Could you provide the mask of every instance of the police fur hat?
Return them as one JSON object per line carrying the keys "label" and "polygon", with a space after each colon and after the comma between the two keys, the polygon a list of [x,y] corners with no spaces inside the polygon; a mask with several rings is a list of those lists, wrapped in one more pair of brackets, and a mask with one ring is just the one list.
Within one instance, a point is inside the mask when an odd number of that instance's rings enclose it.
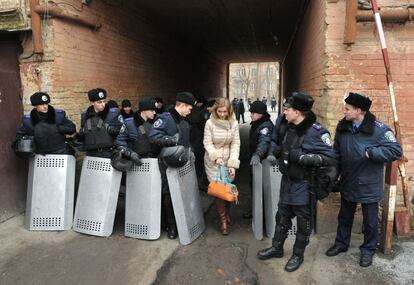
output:
{"label": "police fur hat", "polygon": [[205,104],[207,103],[207,99],[202,95],[197,95],[195,98],[198,104],[199,103]]}
{"label": "police fur hat", "polygon": [[45,104],[49,104],[50,102],[50,97],[47,93],[43,92],[37,92],[32,95],[31,94],[30,100],[32,105],[35,106]]}
{"label": "police fur hat", "polygon": [[349,93],[347,97],[346,97],[344,101],[349,104],[355,107],[359,108],[364,111],[368,111],[370,109],[372,102],[368,96],[361,94],[350,92]]}
{"label": "police fur hat", "polygon": [[314,101],[312,97],[301,92],[294,92],[293,91],[292,96],[288,97],[283,105],[284,107],[288,108],[292,108],[303,112],[310,111],[313,105]]}
{"label": "police fur hat", "polygon": [[107,97],[107,93],[105,89],[100,88],[96,88],[88,91],[88,95],[89,101],[93,102],[105,99]]}
{"label": "police fur hat", "polygon": [[195,103],[195,99],[191,92],[178,92],[176,98],[176,102],[180,102],[185,103],[190,105],[194,105]]}
{"label": "police fur hat", "polygon": [[132,105],[130,101],[131,100],[125,99],[121,102],[121,104],[122,108],[127,107],[131,107]]}
{"label": "police fur hat", "polygon": [[143,98],[139,103],[139,111],[154,110],[156,110],[156,105],[155,107],[156,101],[154,99],[150,98]]}
{"label": "police fur hat", "polygon": [[266,104],[260,101],[255,101],[250,105],[249,112],[252,113],[264,114],[267,113],[267,108]]}

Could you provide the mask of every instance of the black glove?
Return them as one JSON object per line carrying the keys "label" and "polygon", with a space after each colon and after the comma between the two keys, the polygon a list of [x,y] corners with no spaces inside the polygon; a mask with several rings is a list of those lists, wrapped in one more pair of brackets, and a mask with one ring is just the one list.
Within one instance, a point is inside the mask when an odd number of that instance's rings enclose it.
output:
{"label": "black glove", "polygon": [[166,136],[162,138],[161,142],[162,146],[173,146],[177,145],[178,141],[178,139],[176,137]]}
{"label": "black glove", "polygon": [[277,158],[280,158],[282,154],[281,148],[279,147],[273,151],[273,155]]}
{"label": "black glove", "polygon": [[321,166],[323,162],[323,158],[320,155],[316,154],[304,154],[306,155],[301,155],[299,159],[299,164],[312,167],[312,166],[316,167]]}
{"label": "black glove", "polygon": [[257,155],[253,155],[250,162],[250,165],[254,166],[259,164],[260,162],[260,157]]}
{"label": "black glove", "polygon": [[138,154],[135,152],[131,152],[130,157],[131,161],[133,161],[137,166],[141,166],[143,163],[140,159]]}
{"label": "black glove", "polygon": [[108,133],[108,134],[113,135],[118,135],[120,130],[118,127],[110,126],[109,124],[105,123],[105,128]]}
{"label": "black glove", "polygon": [[275,156],[273,155],[268,155],[266,159],[269,161],[272,166],[276,166],[278,161],[277,160]]}
{"label": "black glove", "polygon": [[292,163],[298,162],[300,156],[301,150],[299,149],[291,149],[289,152],[289,162],[293,162]]}

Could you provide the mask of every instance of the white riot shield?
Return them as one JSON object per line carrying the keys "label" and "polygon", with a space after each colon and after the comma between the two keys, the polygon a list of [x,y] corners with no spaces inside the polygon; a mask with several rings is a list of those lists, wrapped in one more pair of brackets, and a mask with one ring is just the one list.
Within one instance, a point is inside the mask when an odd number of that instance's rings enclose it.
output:
{"label": "white riot shield", "polygon": [[173,168],[169,167],[166,172],[172,201],[173,205],[180,243],[184,245],[188,245],[200,236],[205,229],[205,223],[200,198],[196,174],[194,166],[192,163],[188,162],[186,165],[180,168]]}
{"label": "white riot shield", "polygon": [[142,239],[155,240],[160,237],[161,219],[161,175],[159,170],[158,159],[154,158],[142,159],[143,164],[140,166],[134,166],[131,170],[127,172],[126,183],[125,214],[125,236],[129,237]]}
{"label": "white riot shield", "polygon": [[263,199],[262,176],[263,178],[262,164],[260,163],[257,165],[252,166],[252,188],[253,186],[252,193],[252,228],[254,236],[258,240],[263,240]]}
{"label": "white riot shield", "polygon": [[112,234],[114,221],[120,186],[122,173],[112,167],[109,158],[103,158],[86,156],[83,161],[74,220],[73,226],[73,230],[77,232],[98,236],[102,236],[106,237]]}
{"label": "white riot shield", "polygon": [[75,171],[76,162],[74,157],[70,155],[37,155],[30,159],[27,190],[26,211],[26,216],[25,227],[29,230],[57,231],[70,229],[72,225],[74,200],[74,193]]}
{"label": "white riot shield", "polygon": [[[282,175],[279,170],[279,165],[272,166],[269,161],[265,160],[263,162],[263,182],[264,204],[265,219],[266,229],[266,234],[268,238],[273,238],[274,234],[276,221],[275,219],[278,208]],[[295,239],[296,235],[296,216],[292,221],[292,226],[288,233],[288,239]]]}

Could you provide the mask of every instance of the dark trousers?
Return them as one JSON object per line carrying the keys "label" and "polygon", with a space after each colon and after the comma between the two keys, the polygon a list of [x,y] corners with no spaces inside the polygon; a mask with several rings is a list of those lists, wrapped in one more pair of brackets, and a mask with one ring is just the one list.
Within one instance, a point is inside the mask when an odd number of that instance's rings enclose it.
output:
{"label": "dark trousers", "polygon": [[161,176],[162,188],[161,220],[162,228],[165,228],[166,226],[171,227],[176,227],[175,216],[171,199],[170,193],[167,176],[166,173],[167,167],[161,159],[158,160],[159,164],[159,167]]}
{"label": "dark trousers", "polygon": [[243,123],[245,123],[244,113],[240,113],[238,117],[238,123],[240,123],[240,118],[241,118]]}
{"label": "dark trousers", "polygon": [[[378,202],[365,204],[361,203],[362,207],[363,217],[363,227],[364,239],[363,243],[360,247],[361,255],[368,255],[372,256],[375,252],[377,246],[378,238]],[[357,203],[348,201],[342,198],[341,199],[341,206],[340,211],[338,217],[338,223],[337,234],[335,244],[340,246],[348,248],[350,243],[353,221]]]}
{"label": "dark trousers", "polygon": [[272,242],[273,246],[277,247],[282,246],[287,236],[289,230],[292,226],[292,220],[295,216],[297,219],[297,227],[296,238],[293,250],[293,253],[298,256],[303,256],[307,245],[312,231],[311,224],[311,213],[309,205],[291,205],[279,203],[278,207],[278,211],[276,215],[276,222],[275,233]]}

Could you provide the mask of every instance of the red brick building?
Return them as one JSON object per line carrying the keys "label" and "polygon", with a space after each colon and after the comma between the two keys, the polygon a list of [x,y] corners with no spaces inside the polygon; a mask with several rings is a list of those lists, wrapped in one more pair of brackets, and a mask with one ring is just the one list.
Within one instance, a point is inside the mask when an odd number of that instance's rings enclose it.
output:
{"label": "red brick building", "polygon": [[[51,93],[53,106],[64,108],[75,122],[79,124],[79,115],[88,105],[86,93],[91,88],[102,87],[108,90],[109,97],[118,101],[127,97],[136,105],[140,97],[147,95],[161,96],[170,101],[177,91],[186,90],[209,97],[224,96],[228,89],[228,64],[238,62],[260,62],[279,61],[281,68],[281,94],[285,95],[294,90],[303,90],[316,99],[315,109],[320,121],[333,131],[342,114],[342,100],[345,92],[352,90],[367,94],[374,99],[373,112],[381,119],[390,124],[392,118],[378,36],[373,22],[357,23],[355,44],[344,45],[346,0],[305,0],[245,2],[227,0],[225,4],[213,1],[158,1],[96,0],[85,6],[80,0],[68,0],[57,5],[40,1],[39,6],[28,4],[35,1],[2,0],[0,4],[0,28],[10,33],[0,35],[0,81],[11,83],[0,86],[1,128],[2,160],[0,168],[0,222],[24,210],[24,175],[9,175],[21,171],[22,162],[17,161],[9,147],[23,110],[29,110],[29,95],[40,90]],[[414,26],[408,19],[385,23],[385,31],[395,84],[405,154],[409,160],[407,168],[410,181],[414,175],[413,158],[414,126],[410,111],[414,105],[413,93],[414,81]],[[381,10],[397,10],[413,12],[413,2],[380,0]],[[42,51],[34,49],[33,40],[41,43]],[[40,15],[38,24],[26,16],[31,11],[33,20]]]}

